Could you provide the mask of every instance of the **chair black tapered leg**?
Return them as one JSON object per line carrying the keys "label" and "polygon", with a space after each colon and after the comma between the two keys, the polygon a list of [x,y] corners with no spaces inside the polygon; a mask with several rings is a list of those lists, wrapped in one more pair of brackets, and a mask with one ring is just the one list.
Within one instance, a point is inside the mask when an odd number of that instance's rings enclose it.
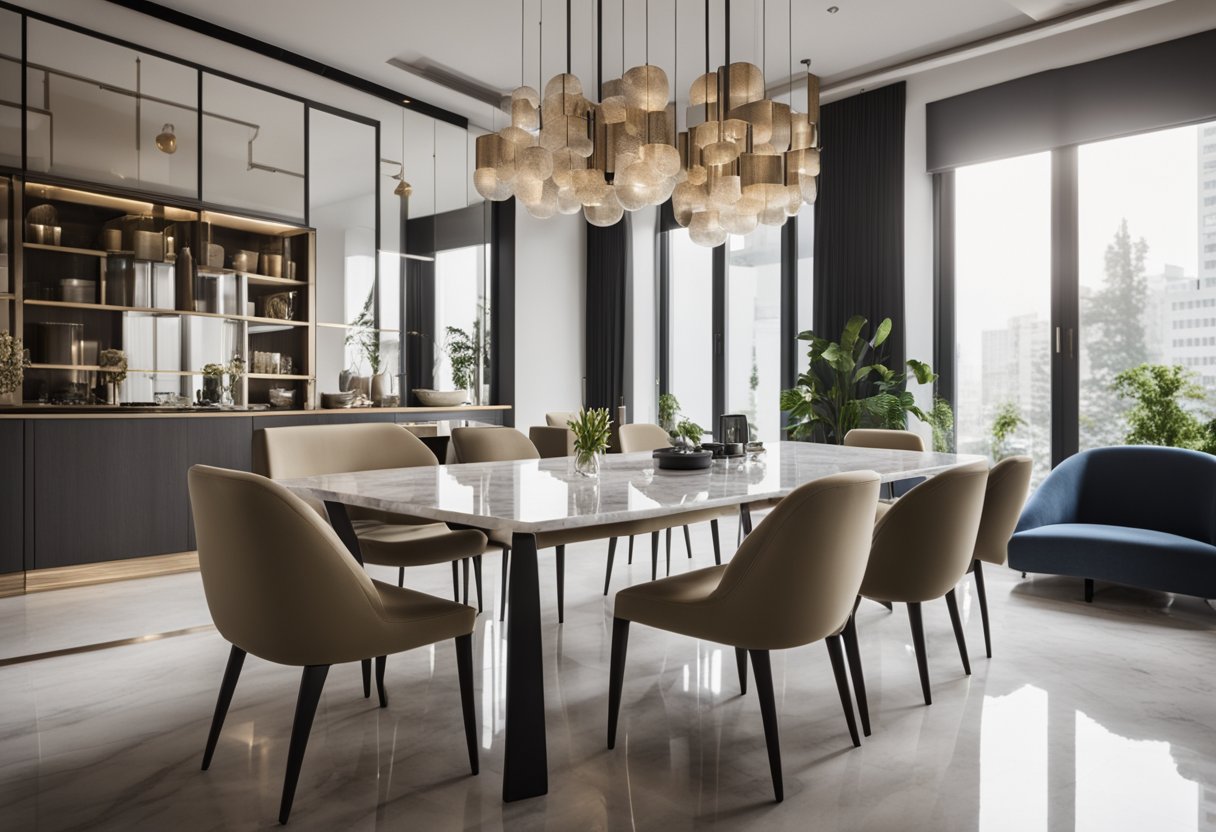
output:
{"label": "chair black tapered leg", "polygon": [[651,533],[652,553],[652,580],[657,580],[657,569],[659,545],[659,532],[657,531]]}
{"label": "chair black tapered leg", "polygon": [[628,565],[632,565],[633,558],[634,544],[634,536],[630,534],[629,538],[628,551],[628,559],[627,561]]}
{"label": "chair black tapered leg", "polygon": [[471,633],[455,638],[456,653],[463,719],[470,765],[472,774],[476,776],[479,772],[479,757],[478,753],[473,672],[472,639]]}
{"label": "chair black tapered leg", "polygon": [[608,595],[615,554],[617,543],[617,537],[610,538],[607,560],[604,588],[604,596]]}
{"label": "chair black tapered leg", "polygon": [[1093,579],[1085,579],[1084,584],[1084,598],[1087,603],[1092,603],[1094,595],[1094,583]]}
{"label": "chair black tapered leg", "polygon": [[740,520],[744,537],[751,533],[753,527],[749,504],[740,504]]}
{"label": "chair black tapered leg", "polygon": [[480,554],[472,557],[472,562],[474,573],[474,580],[477,599],[477,609],[480,614],[483,610],[482,562],[482,558]]}
{"label": "chair black tapered leg", "polygon": [[286,824],[289,817],[300,772],[312,724],[329,668],[328,664],[304,667],[299,692],[288,753],[288,759],[279,815],[279,824]]}
{"label": "chair black tapered leg", "polygon": [[564,623],[564,587],[565,565],[565,546],[556,546],[556,572],[557,594],[559,623]]}
{"label": "chair black tapered leg", "polygon": [[951,589],[945,596],[963,667],[966,675],[972,675],[965,641],[965,636],[959,612],[955,590]]}
{"label": "chair black tapered leg", "polygon": [[504,548],[503,551],[501,571],[502,569],[501,587],[500,622],[504,621],[507,604],[508,582],[508,571],[510,551],[509,548]]}
{"label": "chair black tapered leg", "polygon": [[740,695],[746,695],[748,678],[747,669],[747,650],[743,648],[735,648],[737,667],[740,689]]}
{"label": "chair black tapered leg", "polygon": [[671,573],[671,552],[672,530],[670,527],[666,529],[665,538],[666,562],[666,573],[669,577]]}
{"label": "chair black tapered leg", "polygon": [[853,707],[853,700],[849,690],[849,685],[841,637],[839,635],[826,637],[825,642],[828,651],[846,720],[854,747],[859,747],[861,743]]}
{"label": "chair black tapered leg", "polygon": [[863,733],[866,737],[871,735],[871,730],[866,689],[860,655],[858,638],[855,619],[855,615],[850,615],[842,635],[846,652]]}
{"label": "chair black tapered leg", "polygon": [[883,600],[879,600],[875,602],[877,603],[885,608],[889,611],[893,611],[893,606],[892,602]]}
{"label": "chair black tapered leg", "polygon": [[459,586],[459,563],[454,559],[451,563],[453,584],[453,599],[456,603],[460,601]]}
{"label": "chair black tapered leg", "polygon": [[907,604],[913,642],[924,699],[926,705],[932,705],[932,700],[930,690],[930,684],[927,663],[927,656],[924,635],[921,605],[918,601]]}
{"label": "chair black tapered leg", "polygon": [[461,558],[462,567],[463,587],[463,603],[468,606],[469,602],[470,558]]}
{"label": "chair black tapered leg", "polygon": [[398,582],[398,587],[404,587],[404,567],[399,567]]}
{"label": "chair black tapered leg", "polygon": [[981,561],[975,560],[973,564],[973,569],[977,596],[980,609],[987,658],[992,658],[989,616],[987,602],[985,581]]}
{"label": "chair black tapered leg", "polygon": [[219,692],[211,726],[206,744],[202,766],[202,770],[208,770],[241,671],[246,654],[244,650],[232,644]]}
{"label": "chair black tapered leg", "polygon": [[749,650],[755,680],[757,695],[759,700],[776,802],[781,803],[784,797],[777,718],[769,652],[765,650]]}
{"label": "chair black tapered leg", "polygon": [[690,531],[688,525],[684,525],[683,529],[686,546],[687,557],[690,559],[693,557],[691,548]]}
{"label": "chair black tapered leg", "polygon": [[623,678],[628,642],[630,620],[614,617],[611,647],[610,666],[609,704],[607,739],[608,749],[615,748],[618,721],[623,683]]}
{"label": "chair black tapered leg", "polygon": [[714,553],[715,565],[721,565],[721,559],[718,521],[716,518],[710,521],[711,534],[712,538]]}
{"label": "chair black tapered leg", "polygon": [[385,687],[386,656],[378,656],[375,660],[375,676],[380,708],[387,708],[387,699]]}
{"label": "chair black tapered leg", "polygon": [[361,664],[364,698],[370,698],[371,692],[371,681],[372,659],[362,659]]}

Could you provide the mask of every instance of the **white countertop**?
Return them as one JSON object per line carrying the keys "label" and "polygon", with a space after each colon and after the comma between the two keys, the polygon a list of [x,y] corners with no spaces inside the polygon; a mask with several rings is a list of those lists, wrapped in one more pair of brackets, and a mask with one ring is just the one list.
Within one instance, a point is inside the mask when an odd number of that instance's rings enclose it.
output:
{"label": "white countertop", "polygon": [[933,474],[984,458],[976,456],[857,448],[797,442],[781,442],[770,446],[762,461],[698,472],[658,471],[649,452],[605,455],[598,478],[588,479],[574,472],[572,458],[467,464],[335,474],[283,481],[283,485],[300,494],[323,500],[493,529],[533,533],[657,517],[685,510],[747,503],[786,495],[799,485],[839,472],[873,469],[886,482]]}

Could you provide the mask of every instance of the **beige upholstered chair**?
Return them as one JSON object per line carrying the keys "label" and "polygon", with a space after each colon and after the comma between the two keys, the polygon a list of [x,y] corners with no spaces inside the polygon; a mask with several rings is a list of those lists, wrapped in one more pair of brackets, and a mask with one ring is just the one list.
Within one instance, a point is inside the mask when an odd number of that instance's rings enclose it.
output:
{"label": "beige upholstered chair", "polygon": [[[435,455],[411,431],[391,422],[270,428],[254,431],[254,471],[279,480],[335,473],[438,465]],[[454,592],[459,600],[458,560],[465,562],[465,602],[468,598],[467,582],[469,559],[473,558],[479,611],[482,607],[481,556],[486,547],[486,536],[478,530],[451,530],[446,524],[350,506],[347,511],[358,539],[362,559],[366,563],[398,568],[398,586],[404,586],[404,568],[452,562]]]}
{"label": "beige upholstered chair", "polygon": [[568,427],[540,426],[529,427],[528,437],[536,449],[541,458],[553,458],[570,456],[574,454],[574,434]]}
{"label": "beige upholstered chair", "polygon": [[845,435],[844,446],[925,452],[925,447],[922,437],[917,433],[907,430],[854,428]]}
{"label": "beige upholstered chair", "polygon": [[[944,471],[915,487],[881,513],[873,531],[873,543],[860,595],[874,600],[907,604],[914,646],[925,704],[932,704],[921,610],[921,604],[945,596],[965,673],[971,674],[954,588],[970,567],[981,515],[988,472],[984,461]],[[869,716],[854,620],[851,616],[844,633],[864,732],[869,735]]]}
{"label": "beige upholstered chair", "polygon": [[[474,704],[471,633],[477,616],[471,607],[369,579],[329,525],[299,497],[260,475],[195,465],[188,475],[204,593],[217,630],[232,645],[201,766],[208,770],[247,652],[276,663],[303,667],[303,671],[289,749],[279,820],[286,824],[316,709],[330,665],[383,656],[455,638],[467,750],[473,774],[479,772]],[[383,659],[377,659],[377,673],[383,674]]]}
{"label": "beige upholstered chair", "polygon": [[568,423],[577,419],[579,415],[578,411],[560,411],[556,412],[550,412],[546,413],[546,425],[550,427],[567,427]]}
{"label": "beige upholstered chair", "polygon": [[730,563],[631,587],[616,594],[609,689],[608,747],[615,745],[630,622],[634,622],[736,648],[742,689],[747,690],[744,651],[750,653],[760,704],[776,800],[784,799],[779,744],[769,652],[825,640],[854,746],[860,745],[839,637],[850,617],[866,568],[880,477],[872,472],[852,472],[823,478],[795,489],[750,533]]}
{"label": "beige upholstered chair", "polygon": [[[642,452],[670,447],[671,441],[667,431],[657,424],[645,423],[632,423],[619,426],[618,434],[621,453]],[[670,575],[671,542],[672,528],[682,526],[685,540],[687,557],[692,558],[689,521],[682,516],[667,517],[669,525],[665,528],[667,571]],[[735,516],[736,510],[732,507],[716,511],[716,516],[709,515],[716,565],[721,563],[718,516]],[[652,580],[657,578],[657,533],[652,533]],[[603,594],[607,595],[611,578],[612,560],[609,559]],[[628,550],[628,564],[633,562],[634,537],[630,534]],[[698,520],[707,518],[705,512],[697,511]]]}
{"label": "beige upholstered chair", "polygon": [[987,658],[992,657],[989,618],[982,562],[1000,566],[1006,564],[1008,543],[1014,531],[1028,494],[1033,465],[1031,457],[1022,455],[1004,458],[989,470],[982,513],[976,540],[971,568],[974,575],[984,634]]}
{"label": "beige upholstered chair", "polygon": [[[564,622],[564,601],[565,547],[569,544],[609,538],[608,566],[607,571],[610,576],[617,537],[647,533],[652,534],[652,577],[656,577],[657,565],[657,540],[659,532],[670,526],[671,518],[660,517],[647,520],[624,522],[597,527],[565,529],[536,534],[537,550],[553,547],[556,551],[557,592],[559,623]],[[539,454],[528,438],[516,429],[508,427],[484,427],[480,428],[456,428],[452,430],[452,442],[459,462],[485,462],[540,459]],[[716,517],[721,509],[707,509],[687,512],[680,515],[680,522],[698,522]],[[504,560],[501,610],[505,616],[507,585],[507,556],[504,551]],[[509,534],[489,531],[490,541],[509,547],[511,543]]]}

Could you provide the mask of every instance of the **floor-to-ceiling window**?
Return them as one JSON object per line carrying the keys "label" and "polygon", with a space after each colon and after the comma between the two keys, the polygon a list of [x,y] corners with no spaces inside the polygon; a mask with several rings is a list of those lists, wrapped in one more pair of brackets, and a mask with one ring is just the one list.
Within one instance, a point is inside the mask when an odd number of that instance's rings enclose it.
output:
{"label": "floor-to-ceiling window", "polygon": [[683,416],[696,422],[707,430],[713,431],[713,383],[715,368],[713,333],[712,285],[713,281],[713,249],[694,244],[684,228],[667,231],[667,272],[668,294],[667,326],[668,376],[666,390],[678,399]]}
{"label": "floor-to-ceiling window", "polygon": [[727,242],[726,343],[726,410],[731,413],[745,414],[757,437],[765,442],[781,439],[778,404],[781,386],[781,229],[762,225],[747,236],[732,235]]}
{"label": "floor-to-ceiling window", "polygon": [[1051,154],[1043,153],[957,169],[955,176],[956,221],[955,232],[956,303],[955,310],[956,431],[958,452],[999,456],[1028,453],[1036,460],[1036,477],[1041,478],[1051,466]]}

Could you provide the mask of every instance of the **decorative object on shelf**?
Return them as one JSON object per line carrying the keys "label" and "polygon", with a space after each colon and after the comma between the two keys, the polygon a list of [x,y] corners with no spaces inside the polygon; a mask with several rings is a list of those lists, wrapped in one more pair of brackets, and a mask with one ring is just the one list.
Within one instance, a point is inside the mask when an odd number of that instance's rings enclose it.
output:
{"label": "decorative object on shelf", "polygon": [[221,403],[223,395],[223,381],[226,369],[224,365],[216,363],[208,363],[202,368],[203,382],[201,393],[202,404],[217,405]]}
{"label": "decorative object on shelf", "polygon": [[125,351],[117,349],[104,349],[98,355],[98,363],[106,385],[106,396],[108,404],[119,404],[118,388],[126,379],[128,366]]}
{"label": "decorative object on shelf", "polygon": [[[908,413],[932,426],[943,416],[939,405],[929,414],[916,405],[913,394],[905,388],[909,374],[888,368],[880,349],[890,335],[892,323],[889,318],[883,319],[869,340],[860,335],[868,320],[858,314],[849,319],[837,343],[820,337],[809,331],[801,332],[797,339],[810,342],[808,370],[799,375],[796,387],[781,392],[780,408],[790,415],[785,429],[793,439],[810,439],[831,444],[842,444],[847,433],[858,426],[906,430]],[[938,378],[929,365],[914,359],[907,359],[906,366],[918,384],[928,384]]]}
{"label": "decorative object on shelf", "polygon": [[263,300],[263,317],[279,320],[294,320],[297,291],[288,291],[267,295]]}
{"label": "decorative object on shelf", "polygon": [[227,374],[227,383],[224,391],[228,402],[237,405],[243,404],[243,389],[241,382],[246,370],[246,363],[243,357],[238,353],[234,353],[226,368]]}
{"label": "decorative object on shelf", "polygon": [[353,390],[336,393],[321,393],[321,406],[325,409],[346,409],[351,407],[355,394]]}
{"label": "decorative object on shelf", "polygon": [[175,126],[171,123],[164,123],[162,130],[155,138],[155,145],[161,152],[170,155],[174,154],[177,149],[177,138],[175,134]]}
{"label": "decorative object on shelf", "polygon": [[58,211],[53,204],[45,203],[33,207],[26,213],[25,236],[25,242],[46,245],[60,245],[62,229],[59,223]]}
{"label": "decorative object on shelf", "polygon": [[24,370],[30,363],[21,339],[12,335],[9,331],[0,332],[0,396],[5,396],[22,388],[24,377]]}
{"label": "decorative object on shelf", "polygon": [[259,252],[244,250],[240,250],[233,254],[232,263],[233,269],[243,272],[256,273],[259,260]]}
{"label": "decorative object on shelf", "polygon": [[611,434],[612,422],[608,408],[581,409],[576,418],[569,421],[567,425],[573,435],[573,447],[576,473],[586,477],[596,477],[599,471],[601,455],[607,450]]}
{"label": "decorative object on shelf", "polygon": [[289,408],[294,406],[295,402],[295,395],[296,391],[290,388],[271,388],[269,391],[269,403],[272,408]]}
{"label": "decorative object on shelf", "polygon": [[346,345],[356,347],[366,360],[372,375],[369,377],[353,376],[364,380],[360,383],[362,395],[370,400],[374,404],[378,403],[377,394],[381,396],[387,391],[387,372],[383,370],[379,331],[376,327],[373,308],[374,300],[374,287],[369,292],[361,311],[348,328],[346,336]]}
{"label": "decorative object on shelf", "polygon": [[178,251],[174,267],[175,273],[175,306],[178,311],[195,311],[194,289],[195,285],[195,274],[194,259],[189,246],[182,245]]}
{"label": "decorative object on shelf", "polygon": [[445,391],[422,388],[417,388],[412,391],[425,407],[452,407],[462,405],[465,400],[466,390]]}
{"label": "decorative object on shelf", "polygon": [[[676,220],[699,246],[721,246],[729,234],[748,234],[760,224],[779,227],[803,205],[815,202],[820,161],[819,128],[819,79],[809,71],[810,60],[805,58],[807,113],[797,113],[790,105],[767,98],[764,72],[752,63],[732,62],[709,72],[708,6],[706,18],[706,72],[690,85],[686,130],[680,132],[675,107],[669,107],[669,84],[665,70],[649,63],[649,3],[646,8],[646,63],[623,71],[621,78],[604,82],[599,104],[585,97],[581,81],[570,72],[570,18],[567,6],[567,71],[548,80],[542,96],[522,78],[523,27],[521,3],[521,84],[509,97],[509,127],[477,137],[474,186],[488,200],[501,201],[515,196],[537,219],[582,211],[588,223],[599,226],[614,225],[625,212],[661,204],[671,197]],[[793,32],[793,0],[789,0],[789,32]],[[730,1],[724,7],[729,34]],[[622,1],[622,32],[626,31]]]}
{"label": "decorative object on shelf", "polygon": [[282,276],[282,269],[283,257],[281,253],[274,253],[263,251],[260,257],[260,261],[262,265],[262,273],[267,276],[278,278]]}
{"label": "decorative object on shelf", "polygon": [[451,376],[453,384],[458,390],[467,391],[468,396],[467,401],[474,404],[478,403],[476,372],[479,360],[483,354],[483,346],[477,336],[479,329],[475,322],[473,335],[460,328],[450,326],[446,327],[443,348],[448,356],[451,367]]}

